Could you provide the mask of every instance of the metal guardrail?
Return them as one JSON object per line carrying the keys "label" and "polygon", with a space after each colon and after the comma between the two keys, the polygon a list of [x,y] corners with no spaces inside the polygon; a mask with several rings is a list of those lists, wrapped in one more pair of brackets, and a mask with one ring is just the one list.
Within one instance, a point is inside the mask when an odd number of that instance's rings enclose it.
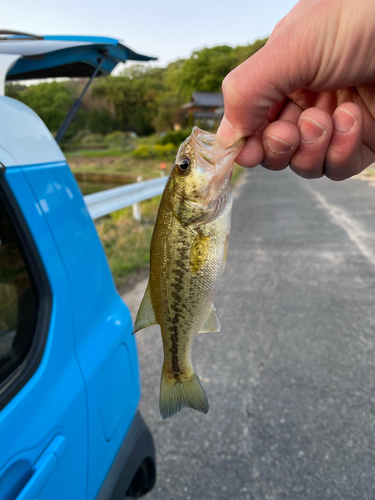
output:
{"label": "metal guardrail", "polygon": [[162,193],[168,177],[162,177],[160,178],[131,184],[119,187],[84,196],[84,199],[93,220],[115,211],[132,205],[141,201],[149,199]]}

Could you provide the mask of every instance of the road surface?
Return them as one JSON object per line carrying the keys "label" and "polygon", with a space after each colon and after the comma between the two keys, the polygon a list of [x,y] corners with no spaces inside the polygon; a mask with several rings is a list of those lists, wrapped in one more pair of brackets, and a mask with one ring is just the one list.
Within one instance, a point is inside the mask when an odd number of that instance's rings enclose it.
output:
{"label": "road surface", "polygon": [[[324,179],[310,181],[302,179],[288,171],[271,172],[258,168],[245,173],[236,191],[231,238],[226,268],[215,302],[222,332],[198,335],[194,341],[193,362],[209,398],[210,408],[208,416],[188,409],[165,421],[159,415],[158,404],[162,349],[159,327],[152,327],[137,334],[141,368],[143,392],[140,409],[155,438],[158,463],[157,484],[146,500],[226,500],[375,499],[375,186],[358,179],[337,183]],[[142,281],[125,299],[135,314],[147,283]]]}

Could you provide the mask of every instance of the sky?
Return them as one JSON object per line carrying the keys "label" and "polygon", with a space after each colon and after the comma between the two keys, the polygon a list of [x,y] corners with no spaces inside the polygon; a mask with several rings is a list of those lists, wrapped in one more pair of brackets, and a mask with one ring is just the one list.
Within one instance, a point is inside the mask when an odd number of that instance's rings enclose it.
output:
{"label": "sky", "polygon": [[192,0],[183,2],[178,0],[89,0],[0,0],[1,29],[10,29],[38,34],[65,34],[110,36],[121,39],[127,45],[138,52],[159,57],[159,65],[164,66],[177,59],[189,57],[194,50],[224,44],[233,46],[247,44],[269,35],[275,25],[297,2],[292,0]]}

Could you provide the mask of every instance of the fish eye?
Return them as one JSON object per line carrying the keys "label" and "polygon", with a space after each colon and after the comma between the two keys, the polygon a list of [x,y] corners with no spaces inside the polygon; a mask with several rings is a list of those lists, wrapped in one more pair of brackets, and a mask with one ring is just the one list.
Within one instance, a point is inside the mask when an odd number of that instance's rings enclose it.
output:
{"label": "fish eye", "polygon": [[188,172],[190,168],[191,163],[190,159],[186,158],[183,158],[180,162],[176,164],[179,170],[184,173]]}

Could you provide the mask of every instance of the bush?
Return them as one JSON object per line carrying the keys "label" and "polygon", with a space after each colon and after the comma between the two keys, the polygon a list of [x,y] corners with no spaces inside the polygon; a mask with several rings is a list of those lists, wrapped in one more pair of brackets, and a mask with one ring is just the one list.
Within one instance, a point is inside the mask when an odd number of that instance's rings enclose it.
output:
{"label": "bush", "polygon": [[89,145],[100,144],[104,143],[104,136],[101,134],[88,134],[90,135],[86,135],[82,138],[81,143],[83,145]]}
{"label": "bush", "polygon": [[128,143],[129,142],[129,138],[126,133],[125,133],[121,131],[115,131],[108,134],[105,136],[105,140],[107,143],[119,145],[124,145]]}
{"label": "bush", "polygon": [[191,133],[191,129],[182,129],[180,130],[172,131],[167,133],[161,138],[157,141],[159,143],[157,144],[166,145],[171,144],[175,146],[179,146]]}
{"label": "bush", "polygon": [[85,137],[92,135],[92,133],[91,131],[86,129],[81,129],[83,130],[78,131],[71,140],[72,143],[80,144]]}
{"label": "bush", "polygon": [[170,143],[163,145],[158,144],[154,146],[141,145],[131,153],[133,157],[141,159],[154,159],[167,160],[174,159],[176,152],[176,146]]}
{"label": "bush", "polygon": [[156,157],[160,159],[168,160],[171,159],[173,160],[176,155],[177,149],[175,145],[170,143],[166,143],[168,144],[162,145],[158,144],[154,146],[154,150],[157,156]]}
{"label": "bush", "polygon": [[85,111],[85,124],[88,129],[92,130],[92,132],[105,135],[110,133],[116,129],[117,124],[114,118],[111,113],[108,109],[99,110],[95,109],[89,109]]}
{"label": "bush", "polygon": [[144,145],[137,146],[139,147],[131,152],[132,156],[136,158],[143,159],[153,158],[153,147]]}

